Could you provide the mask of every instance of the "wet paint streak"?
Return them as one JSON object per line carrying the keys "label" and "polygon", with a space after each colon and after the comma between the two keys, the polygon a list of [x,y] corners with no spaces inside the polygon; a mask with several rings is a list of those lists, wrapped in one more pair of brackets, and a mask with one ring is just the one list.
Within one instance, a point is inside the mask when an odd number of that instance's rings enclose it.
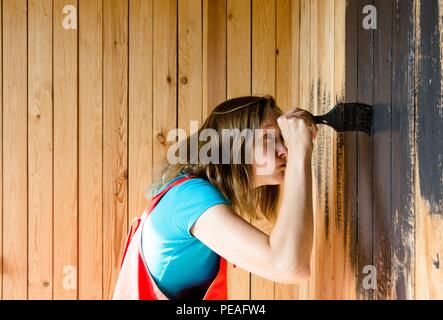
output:
{"label": "wet paint streak", "polygon": [[344,142],[343,133],[338,133],[337,135],[336,146],[337,144],[336,150],[337,164],[335,169],[336,181],[337,185],[336,186],[337,208],[336,206],[337,213],[336,226],[338,231],[344,233],[342,234],[347,235],[347,227],[344,222],[345,217],[343,213],[344,197],[344,181],[345,177],[344,174],[345,170],[344,165]]}
{"label": "wet paint streak", "polygon": [[442,179],[443,169],[443,129],[441,73],[440,38],[442,30],[440,30],[439,4],[437,0],[420,1],[420,21],[418,26],[421,36],[419,40],[419,58],[416,77],[417,85],[417,140],[420,186],[420,191],[422,196],[429,204],[431,214],[436,214],[443,215],[443,183]]}
{"label": "wet paint streak", "polygon": [[[327,142],[327,135],[324,129],[320,134],[320,141],[322,142],[317,150],[318,152],[318,160],[322,159],[320,168],[325,168],[325,171],[318,170],[318,177],[320,194],[324,196],[324,204],[325,232],[325,239],[328,240],[329,236],[330,217],[329,212],[328,182],[325,175],[327,174],[329,168],[328,165],[329,158],[325,151]],[[325,113],[325,103],[327,98],[326,93],[326,85],[322,84],[320,80],[318,80],[317,85],[317,104],[319,113]],[[324,128],[328,130],[328,128]]]}
{"label": "wet paint streak", "polygon": [[439,254],[437,253],[436,255],[437,259],[432,261],[435,268],[438,269],[439,269],[440,265],[440,263]]}

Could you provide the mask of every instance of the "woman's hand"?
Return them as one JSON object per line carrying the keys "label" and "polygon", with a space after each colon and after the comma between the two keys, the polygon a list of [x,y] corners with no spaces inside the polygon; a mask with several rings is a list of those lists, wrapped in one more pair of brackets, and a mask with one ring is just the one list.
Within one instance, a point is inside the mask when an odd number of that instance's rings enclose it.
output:
{"label": "woman's hand", "polygon": [[277,122],[280,128],[283,138],[288,149],[289,150],[300,147],[305,148],[312,150],[313,146],[313,142],[316,138],[318,129],[312,117],[313,115],[306,110],[297,108],[284,114],[277,119]]}

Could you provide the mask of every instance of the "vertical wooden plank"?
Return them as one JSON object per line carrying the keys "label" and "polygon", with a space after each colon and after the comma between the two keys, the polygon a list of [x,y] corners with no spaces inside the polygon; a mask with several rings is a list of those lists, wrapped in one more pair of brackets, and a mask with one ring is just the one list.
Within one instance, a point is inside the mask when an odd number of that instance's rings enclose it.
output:
{"label": "vertical wooden plank", "polygon": [[[372,214],[372,176],[373,164],[372,139],[362,132],[358,132],[358,165],[357,188],[358,218],[357,222],[358,234],[358,262],[357,277],[359,298],[364,299],[371,299],[374,292],[370,289],[363,288],[363,279],[366,275],[363,271],[364,266],[373,265],[372,254],[373,219]],[[363,28],[362,22],[364,17],[363,12],[363,7],[369,4],[373,6],[373,1],[360,0],[359,5],[358,50],[358,102],[373,105],[373,30],[367,30]]]}
{"label": "vertical wooden plank", "polygon": [[392,48],[393,52],[392,73],[393,80],[392,93],[392,181],[392,189],[391,212],[392,216],[391,233],[392,239],[391,260],[392,265],[391,276],[392,288],[391,299],[414,299],[414,261],[415,249],[414,245],[415,225],[413,161],[414,157],[413,150],[414,118],[414,47],[415,43],[414,20],[414,0],[395,1],[393,10],[393,43]]}
{"label": "vertical wooden plank", "polygon": [[309,91],[310,79],[310,24],[311,26],[310,20],[311,16],[310,11],[310,0],[300,0],[300,59],[299,63],[300,75],[300,108],[309,109],[310,89]]}
{"label": "vertical wooden plank", "polygon": [[[319,5],[318,0],[311,0],[309,8],[310,21],[309,34],[310,47],[309,68],[309,103],[305,108],[314,114],[318,114],[318,92],[319,88],[318,77],[318,48],[319,44],[318,35],[318,7]],[[317,199],[313,202],[314,222],[314,230],[313,249],[311,263],[311,273],[315,274],[314,278],[309,282],[310,286],[309,290],[311,299],[319,299],[321,290],[318,287],[325,283],[323,279],[324,275],[322,271],[321,267],[318,263],[318,258],[322,252],[320,247],[318,245],[318,237],[322,237],[317,232],[324,232],[322,225],[325,218],[318,215],[322,213],[321,209],[317,203],[319,195],[318,190],[318,170],[317,166],[313,166],[312,172],[313,176],[313,199]],[[321,130],[325,130],[319,127],[319,130],[316,143],[313,154],[312,163],[317,163],[318,156],[316,155],[318,152]]]}
{"label": "vertical wooden plank", "polygon": [[[251,94],[251,0],[227,0],[227,74],[227,99]],[[239,267],[233,268],[232,264],[228,264],[228,295],[229,299],[242,300],[248,300],[251,296],[250,290],[251,274],[245,270]]]}
{"label": "vertical wooden plank", "polygon": [[190,121],[198,121],[198,128],[202,123],[203,106],[202,95],[202,12],[201,0],[183,0],[178,2],[178,53],[179,51],[178,62],[179,83],[178,90],[178,128],[185,130],[189,134],[195,133],[191,131]]}
{"label": "vertical wooden plank", "polygon": [[3,196],[3,299],[27,299],[27,237],[28,233],[27,226],[27,140],[27,0],[4,0],[3,6],[3,117],[3,190],[8,190],[7,196]]}
{"label": "vertical wooden plank", "polygon": [[[311,25],[310,0],[300,0],[299,9],[300,13],[299,22],[300,25],[299,30],[299,107],[305,109],[310,109],[310,52],[311,38],[310,31]],[[309,299],[310,289],[311,285],[315,282],[316,274],[314,271],[315,247],[314,245],[311,260],[311,279],[306,283],[299,285],[298,296],[299,299]],[[293,22],[295,22],[294,18]]]}
{"label": "vertical wooden plank", "polygon": [[251,62],[252,64],[251,47],[252,32],[251,25],[251,18],[252,2],[249,0],[228,0],[227,19],[227,91],[228,99],[240,96],[251,94]]}
{"label": "vertical wooden plank", "polygon": [[[324,128],[324,141],[321,140],[321,133],[319,142],[317,146],[318,155],[318,159],[322,158],[324,162],[323,172],[318,176],[322,195],[324,194],[324,214],[329,220],[329,224],[324,224],[326,238],[322,242],[318,241],[318,246],[327,244],[325,253],[326,260],[322,264],[325,269],[325,273],[329,273],[328,278],[329,285],[327,286],[326,297],[331,298],[336,298],[337,279],[336,272],[341,272],[336,267],[337,252],[339,244],[336,239],[337,235],[337,202],[336,195],[337,189],[334,176],[336,169],[336,160],[337,156],[334,148],[337,142],[337,134],[329,128]],[[335,6],[333,1],[325,0],[319,2],[319,23],[321,41],[322,45],[319,45],[320,83],[320,98],[318,113],[323,114],[329,111],[336,102],[334,82],[335,78],[335,67]],[[318,162],[314,162],[319,169]],[[319,144],[324,143],[324,148]]]}
{"label": "vertical wooden plank", "polygon": [[377,28],[374,32],[374,88],[373,105],[373,146],[374,150],[373,167],[373,237],[373,262],[377,272],[377,284],[374,294],[374,299],[388,299],[391,291],[390,283],[391,269],[390,234],[391,212],[390,208],[391,200],[391,155],[389,151],[391,147],[391,81],[392,77],[391,66],[392,24],[392,1],[380,0],[375,0],[374,5],[378,11]]}
{"label": "vertical wooden plank", "polygon": [[103,237],[104,251],[103,263],[104,267],[103,274],[104,279],[103,298],[108,299],[112,298],[113,291],[118,274],[124,242],[127,232],[128,205],[127,201],[128,195],[128,187],[127,183],[128,175],[128,158],[127,154],[128,148],[128,35],[128,0],[105,0],[103,4],[103,75],[104,79],[103,84],[104,121],[103,128],[103,221],[104,233]]}
{"label": "vertical wooden plank", "polygon": [[29,207],[28,218],[29,222],[28,229],[28,299],[52,299],[52,210],[52,164],[53,150],[52,145],[53,141],[52,122],[52,1],[48,0],[30,1],[28,5],[28,110],[29,115],[28,130],[29,143],[28,148],[28,171],[29,190],[28,199]]}
{"label": "vertical wooden plank", "polygon": [[[275,1],[265,0],[252,0],[252,90],[252,94],[269,94],[275,97],[276,87],[275,74],[276,76],[276,51],[275,34],[276,16],[275,18],[276,8]],[[251,299],[274,299],[274,282],[264,279],[251,273]],[[252,222],[253,224],[264,232],[270,234],[272,226],[268,221],[263,219]]]}
{"label": "vertical wooden plank", "polygon": [[227,0],[203,0],[203,90],[203,122],[212,110],[220,103],[226,100],[226,65],[227,57],[226,46]]}
{"label": "vertical wooden plank", "polygon": [[153,0],[130,0],[129,5],[129,102],[129,194],[128,204],[129,212],[129,223],[136,216],[141,215],[147,204],[144,194],[146,185],[152,182],[152,105],[153,93],[152,89],[153,85],[152,81],[153,69],[152,51],[153,35]]}
{"label": "vertical wooden plank", "polygon": [[[284,111],[288,111],[299,105],[299,48],[299,0],[276,0],[276,8],[276,96],[275,96],[277,103]],[[288,285],[279,283],[275,283],[275,300],[294,300],[298,298],[298,285]]]}
{"label": "vertical wooden plank", "polygon": [[159,93],[153,96],[153,137],[155,137],[153,144],[153,166],[156,170],[157,166],[166,154],[168,145],[166,141],[167,134],[170,129],[175,128],[177,119],[176,111],[177,107],[176,99],[177,89],[177,53],[177,46],[176,42],[177,34],[177,2],[173,0],[161,1],[163,0],[154,0],[153,29],[153,60],[155,63],[153,66],[153,92]]}
{"label": "vertical wooden plank", "polygon": [[94,300],[102,300],[103,274],[103,238],[102,233],[103,229],[102,184],[103,174],[102,170],[103,160],[102,146],[103,140],[103,97],[102,87],[103,83],[102,56],[103,52],[102,43],[102,1],[80,0],[78,9],[79,15],[79,131],[79,219],[79,284],[78,293],[79,299]]}
{"label": "vertical wooden plank", "polygon": [[[333,266],[335,255],[334,249],[335,204],[334,200],[333,169],[331,160],[334,156],[332,152],[333,136],[333,130],[322,125],[319,129],[316,145],[313,156],[314,191],[316,224],[315,231],[316,252],[315,269],[319,276],[316,285],[316,293],[319,299],[333,298],[332,290],[334,281]],[[313,104],[313,114],[324,114],[333,106],[334,86],[334,3],[326,0],[319,0],[311,3],[311,40],[317,42],[315,46],[311,46],[311,97]]]}
{"label": "vertical wooden plank", "polygon": [[[348,136],[347,134],[338,134],[334,132],[333,141],[333,160],[334,180],[333,185],[336,186],[335,194],[334,237],[334,255],[333,272],[335,281],[334,286],[334,299],[355,299],[355,287],[354,272],[351,260],[351,229],[353,226],[352,221],[347,215],[346,208],[347,188],[346,166],[351,165],[347,161],[346,141]],[[355,61],[354,57],[347,57],[347,41],[348,37],[356,44],[356,40],[351,37],[357,33],[346,33],[347,27],[346,14],[348,9],[352,10],[352,6],[347,7],[346,0],[336,0],[334,12],[335,17],[334,22],[334,87],[335,96],[332,101],[337,102],[346,101],[348,94],[346,88],[348,79],[346,77],[347,67],[356,70],[353,66],[348,64],[351,62],[355,65]]]}
{"label": "vertical wooden plank", "polygon": [[62,23],[65,16],[62,9],[67,5],[73,5],[77,8],[77,1],[55,0],[53,4],[53,26],[54,30],[53,39],[54,106],[53,114],[54,118],[54,153],[53,164],[54,168],[53,219],[53,244],[54,256],[53,295],[54,299],[77,299],[78,245],[78,160],[78,64],[77,47],[78,35],[75,29],[65,29]]}
{"label": "vertical wooden plank", "polygon": [[[343,142],[344,148],[344,194],[343,223],[342,221],[345,246],[345,251],[346,259],[348,259],[352,270],[349,270],[349,285],[346,298],[352,299],[356,299],[357,295],[356,283],[357,277],[357,253],[357,171],[357,132],[345,133]],[[346,21],[345,30],[346,34],[345,47],[345,59],[346,64],[345,73],[345,101],[357,101],[358,93],[358,29],[360,25],[358,0],[348,0],[345,13]]]}
{"label": "vertical wooden plank", "polygon": [[443,91],[442,87],[443,61],[442,47],[443,31],[443,1],[433,0],[427,1],[416,1],[416,15],[415,28],[416,32],[415,75],[416,108],[415,117],[415,141],[414,151],[416,155],[414,166],[416,230],[415,243],[415,299],[443,299],[443,277],[441,261],[443,257],[443,149],[443,108],[442,103]]}
{"label": "vertical wooden plank", "polygon": [[154,0],[153,27],[153,66],[153,98],[153,140],[152,161],[154,170],[154,174],[160,161],[166,156],[168,145],[166,142],[167,134],[170,130],[176,127],[177,117],[177,39],[177,0]]}

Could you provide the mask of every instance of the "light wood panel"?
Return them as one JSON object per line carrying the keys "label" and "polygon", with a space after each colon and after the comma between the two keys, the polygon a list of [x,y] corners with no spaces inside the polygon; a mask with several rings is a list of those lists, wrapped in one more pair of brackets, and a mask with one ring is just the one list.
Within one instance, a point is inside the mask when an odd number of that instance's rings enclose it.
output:
{"label": "light wood panel", "polygon": [[153,98],[153,137],[152,164],[154,172],[161,160],[166,156],[168,145],[167,140],[167,135],[170,130],[176,127],[177,123],[177,93],[178,89],[177,72],[177,11],[178,9],[176,0],[154,0],[153,15]]}
{"label": "light wood panel", "polygon": [[78,144],[78,57],[77,53],[78,39],[77,29],[65,29],[62,23],[64,17],[63,8],[68,5],[77,6],[77,1],[54,0],[53,4],[54,52],[53,64],[54,80],[54,135],[53,139],[54,147],[53,163],[54,167],[53,221],[54,225],[53,234],[54,265],[53,284],[53,299],[77,299],[78,283],[77,275],[78,271]]}
{"label": "light wood panel", "polygon": [[[178,2],[178,85],[178,128],[184,129],[189,134],[193,134],[202,123],[203,117],[203,78],[202,73],[203,69],[202,50],[202,34],[203,30],[202,23],[202,9],[201,1],[195,0],[184,0]],[[196,128],[191,128],[191,121],[197,123]]]}
{"label": "light wood panel", "polygon": [[150,184],[152,180],[152,144],[153,140],[152,131],[153,89],[153,51],[152,47],[153,39],[153,0],[129,0],[129,128],[129,171],[128,192],[129,202],[128,206],[129,222],[131,222],[135,216],[141,215],[147,204],[147,200],[144,195],[146,186]]}
{"label": "light wood panel", "polygon": [[122,248],[128,229],[128,99],[128,0],[108,0],[103,2],[103,145],[103,268],[103,296],[105,300],[111,298],[121,262]]}
{"label": "light wood panel", "polygon": [[79,97],[79,131],[78,135],[79,143],[79,224],[79,268],[78,279],[79,283],[78,294],[79,299],[103,299],[103,197],[102,193],[103,185],[103,91],[102,83],[103,77],[103,48],[102,44],[103,38],[102,30],[103,18],[103,1],[80,0],[78,5],[79,19]]}
{"label": "light wood panel", "polygon": [[202,71],[203,69],[203,108],[202,119],[205,120],[211,111],[220,103],[226,100],[226,93],[227,51],[226,47],[227,43],[227,0],[203,0],[203,62]]}
{"label": "light wood panel", "polygon": [[28,230],[27,201],[28,197],[27,168],[27,148],[28,144],[27,135],[27,4],[25,0],[6,0],[2,2],[3,24],[3,111],[3,190],[9,190],[3,196],[3,250],[2,254],[3,270],[2,286],[3,290],[3,299],[28,299],[27,276]]}
{"label": "light wood panel", "polygon": [[28,202],[29,206],[28,213],[28,243],[29,247],[28,256],[28,299],[52,299],[52,260],[53,256],[52,237],[53,224],[52,217],[52,205],[53,195],[52,174],[53,170],[52,161],[53,155],[52,138],[53,134],[52,129],[53,112],[52,107],[52,14],[52,0],[29,2],[28,9],[28,114],[28,191]]}

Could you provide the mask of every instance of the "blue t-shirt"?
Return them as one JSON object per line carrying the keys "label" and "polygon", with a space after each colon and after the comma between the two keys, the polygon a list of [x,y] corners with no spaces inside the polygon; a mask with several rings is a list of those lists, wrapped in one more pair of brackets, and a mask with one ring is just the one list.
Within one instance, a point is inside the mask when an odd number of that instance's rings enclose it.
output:
{"label": "blue t-shirt", "polygon": [[[192,297],[202,298],[208,287],[218,272],[219,262],[219,256],[213,251],[190,233],[190,229],[197,219],[209,208],[218,204],[230,204],[217,188],[207,180],[200,178],[192,178],[170,189],[159,202],[146,221],[142,231],[142,251],[151,275],[162,292],[171,299],[180,299]],[[181,175],[172,180],[168,184],[183,176]]]}

